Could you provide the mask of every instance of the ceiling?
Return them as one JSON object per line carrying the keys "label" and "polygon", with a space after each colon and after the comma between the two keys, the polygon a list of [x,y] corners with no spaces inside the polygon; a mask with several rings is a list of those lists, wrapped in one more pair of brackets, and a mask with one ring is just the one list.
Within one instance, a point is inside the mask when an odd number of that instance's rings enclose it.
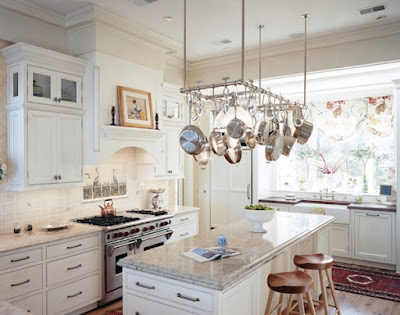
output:
{"label": "ceiling", "polygon": [[[258,48],[258,31],[255,25],[260,24],[265,25],[262,35],[262,47],[266,47],[302,41],[302,38],[291,38],[291,34],[302,33],[304,29],[304,23],[300,15],[308,12],[311,16],[308,23],[308,29],[309,39],[322,38],[333,35],[346,34],[400,22],[400,0],[290,0],[270,1],[262,0],[247,0],[245,13],[246,19],[246,50],[252,50]],[[209,58],[214,56],[229,55],[240,51],[241,29],[241,0],[187,0],[187,55],[189,61],[197,61]],[[125,18],[145,28],[176,42],[183,43],[183,0],[159,0],[143,6],[137,6],[133,0],[25,0],[30,4],[49,10],[61,15],[66,15],[91,3],[95,4]],[[361,16],[357,10],[385,3],[387,10]],[[216,45],[211,42],[227,39],[232,42],[224,45]],[[169,23],[162,18],[168,15],[174,19]],[[387,18],[379,20],[376,18],[385,14]]]}

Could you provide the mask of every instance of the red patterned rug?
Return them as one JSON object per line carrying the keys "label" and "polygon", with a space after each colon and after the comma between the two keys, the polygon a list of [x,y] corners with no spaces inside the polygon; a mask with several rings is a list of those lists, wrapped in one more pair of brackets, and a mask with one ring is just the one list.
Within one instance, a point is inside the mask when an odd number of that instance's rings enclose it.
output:
{"label": "red patterned rug", "polygon": [[117,308],[113,310],[111,310],[106,312],[105,315],[121,315],[123,314],[123,310],[122,306]]}
{"label": "red patterned rug", "polygon": [[400,274],[395,274],[397,272],[380,269],[355,265],[341,264],[336,263],[333,267],[332,272],[332,276],[335,288],[335,289],[348,292],[386,299],[398,302],[400,302]]}

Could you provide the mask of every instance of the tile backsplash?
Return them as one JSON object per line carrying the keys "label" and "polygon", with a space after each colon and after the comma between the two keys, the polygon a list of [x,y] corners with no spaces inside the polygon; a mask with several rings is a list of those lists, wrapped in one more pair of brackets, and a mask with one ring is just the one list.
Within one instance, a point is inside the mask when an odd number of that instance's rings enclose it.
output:
{"label": "tile backsplash", "polygon": [[[104,205],[102,200],[84,200],[84,194],[85,188],[92,187],[92,192],[85,190],[93,197],[94,187],[100,187],[100,191],[96,190],[96,197],[112,196],[115,208],[119,211],[128,209],[150,207],[152,195],[148,189],[163,187],[167,190],[163,193],[164,205],[168,205],[168,181],[164,180],[159,181],[153,178],[153,157],[144,150],[133,148],[125,148],[113,154],[104,164],[95,166],[86,166],[84,170],[84,183],[66,188],[20,192],[6,190],[7,176],[0,184],[0,233],[8,233],[13,231],[13,227],[18,223],[22,228],[31,223],[35,229],[50,223],[59,223],[80,217],[100,214],[99,205]],[[6,65],[3,57],[0,52],[0,158],[7,162],[7,129],[6,106]],[[0,50],[12,43],[0,40]],[[116,195],[127,195],[120,198]]]}

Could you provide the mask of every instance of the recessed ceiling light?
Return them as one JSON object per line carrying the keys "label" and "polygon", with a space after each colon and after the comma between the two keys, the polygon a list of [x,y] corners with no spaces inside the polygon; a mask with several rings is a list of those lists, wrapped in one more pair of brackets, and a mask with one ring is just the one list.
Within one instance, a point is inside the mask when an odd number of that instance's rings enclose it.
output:
{"label": "recessed ceiling light", "polygon": [[379,20],[382,20],[387,18],[389,16],[385,15],[380,15],[382,16],[379,16],[375,19]]}
{"label": "recessed ceiling light", "polygon": [[293,33],[288,36],[291,38],[300,38],[304,37],[304,33]]}
{"label": "recessed ceiling light", "polygon": [[173,21],[173,17],[169,16],[164,16],[163,19],[167,22],[172,22]]}

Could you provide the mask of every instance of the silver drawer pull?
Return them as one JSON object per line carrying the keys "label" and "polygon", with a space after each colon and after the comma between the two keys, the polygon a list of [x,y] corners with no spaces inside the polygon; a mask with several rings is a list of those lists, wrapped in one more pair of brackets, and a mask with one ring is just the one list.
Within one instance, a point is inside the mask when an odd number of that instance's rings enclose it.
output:
{"label": "silver drawer pull", "polygon": [[11,287],[14,287],[22,285],[30,282],[30,279],[26,279],[28,280],[15,284],[11,284]]}
{"label": "silver drawer pull", "polygon": [[26,256],[26,257],[18,259],[12,259],[11,262],[12,263],[21,261],[26,260],[30,258],[30,256]]}
{"label": "silver drawer pull", "polygon": [[72,270],[82,267],[82,264],[79,264],[79,265],[72,267],[68,267],[67,270]]}
{"label": "silver drawer pull", "polygon": [[140,315],[140,313],[138,312],[136,312],[135,315]]}
{"label": "silver drawer pull", "polygon": [[183,234],[180,234],[181,237],[185,236],[189,234],[189,232],[187,232]]}
{"label": "silver drawer pull", "polygon": [[72,246],[68,246],[67,249],[71,249],[75,248],[80,247],[83,245],[81,244],[77,244],[79,245]]}
{"label": "silver drawer pull", "polygon": [[381,215],[377,214],[372,214],[366,213],[367,216],[373,216],[377,217]]}
{"label": "silver drawer pull", "polygon": [[84,292],[80,291],[78,293],[71,295],[66,296],[69,298],[72,298],[82,294]]}
{"label": "silver drawer pull", "polygon": [[186,218],[179,220],[182,221],[186,221],[190,218],[187,217]]}
{"label": "silver drawer pull", "polygon": [[154,290],[155,288],[155,286],[150,286],[144,285],[138,282],[136,282],[136,286],[137,286],[151,290]]}
{"label": "silver drawer pull", "polygon": [[192,302],[199,302],[200,300],[199,298],[195,298],[189,297],[182,295],[179,293],[178,292],[177,297],[180,298],[191,301]]}

